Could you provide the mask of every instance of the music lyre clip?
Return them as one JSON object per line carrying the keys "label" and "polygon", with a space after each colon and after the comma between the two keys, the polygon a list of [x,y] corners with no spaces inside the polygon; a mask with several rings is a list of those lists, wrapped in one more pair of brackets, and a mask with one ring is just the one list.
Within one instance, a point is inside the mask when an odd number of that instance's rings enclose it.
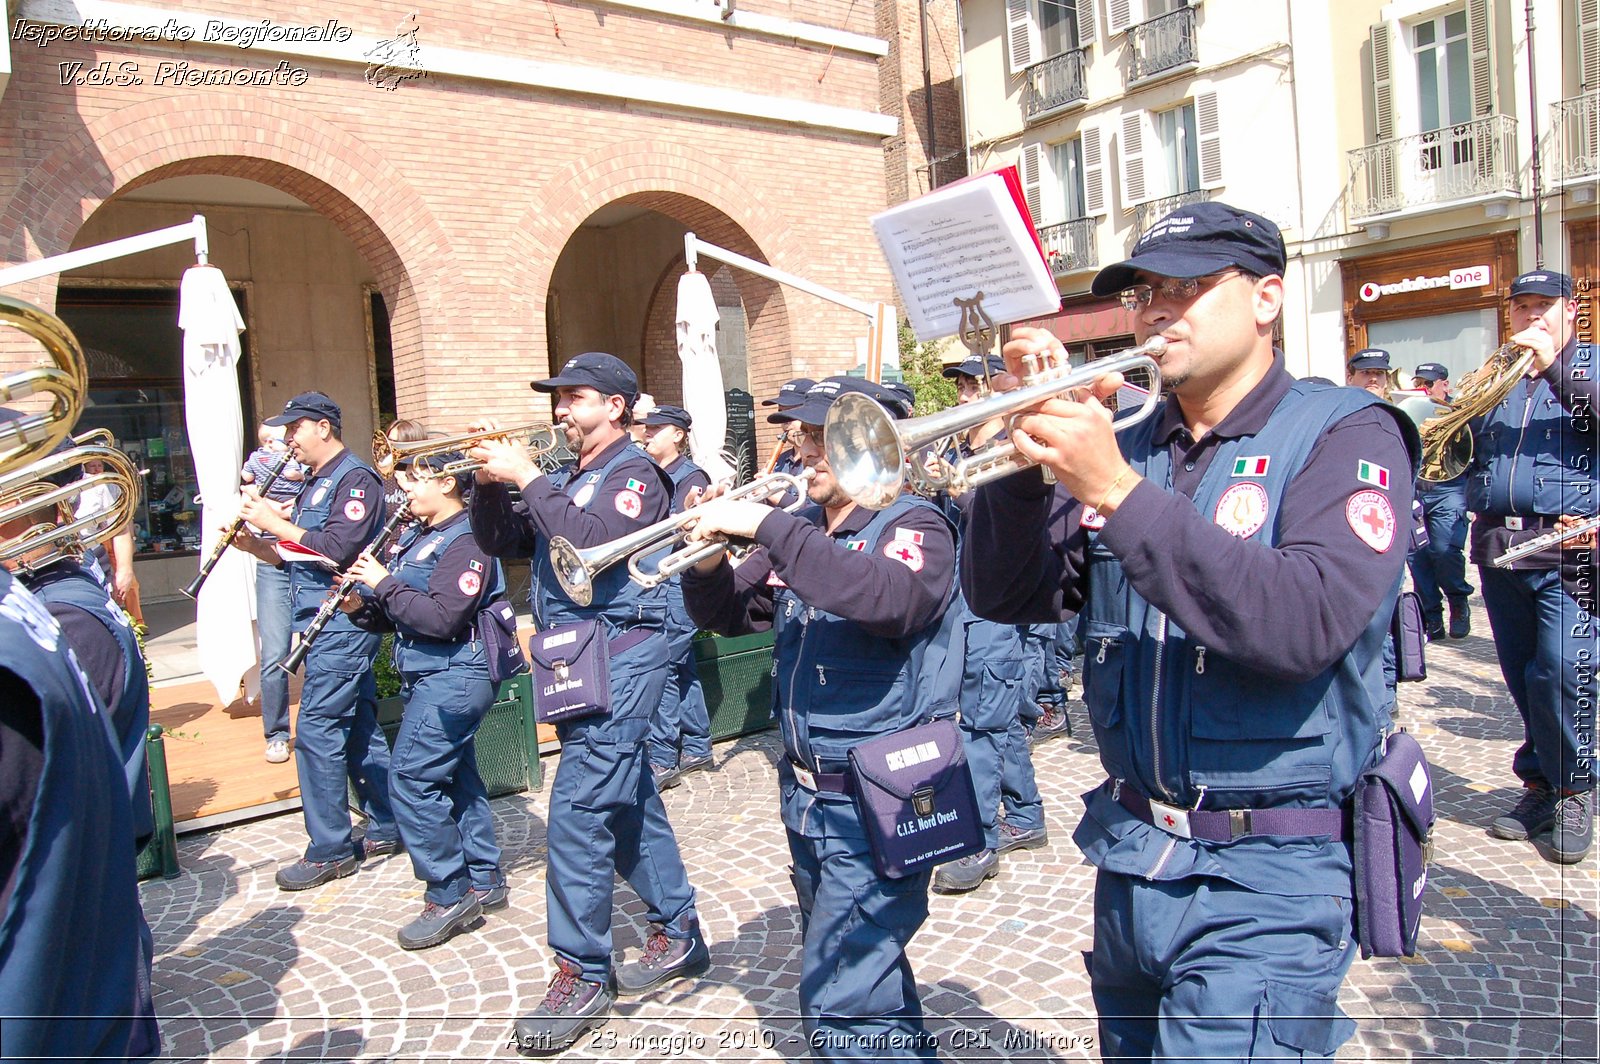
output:
{"label": "music lyre clip", "polygon": [[970,354],[981,362],[983,367],[984,394],[989,394],[992,390],[989,368],[989,356],[992,351],[997,327],[982,306],[984,295],[980,290],[970,300],[957,297],[953,300],[960,312],[960,322],[957,335]]}

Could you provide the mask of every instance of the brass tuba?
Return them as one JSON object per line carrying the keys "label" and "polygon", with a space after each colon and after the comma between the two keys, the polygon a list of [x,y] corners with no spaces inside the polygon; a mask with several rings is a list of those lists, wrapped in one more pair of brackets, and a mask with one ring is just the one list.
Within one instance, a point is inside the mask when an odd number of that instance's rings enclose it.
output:
{"label": "brass tuba", "polygon": [[1448,411],[1424,422],[1420,428],[1423,450],[1418,476],[1420,480],[1435,484],[1451,481],[1465,473],[1473,459],[1473,440],[1469,423],[1496,408],[1525,375],[1532,362],[1534,352],[1515,344],[1506,344],[1494,352],[1479,369],[1463,377],[1454,402]]}
{"label": "brass tuba", "polygon": [[[73,438],[74,446],[51,454],[0,476],[0,519],[10,525],[26,517],[32,522],[18,534],[0,540],[0,562],[28,571],[39,571],[67,557],[79,557],[87,547],[110,540],[134,521],[141,501],[139,471],[119,448],[108,429],[96,429]],[[115,498],[110,508],[76,517],[71,511],[78,495],[86,489],[100,486],[112,487]],[[73,470],[84,470],[82,476],[64,485],[56,484],[56,477]],[[86,472],[89,462],[100,462],[103,468],[95,473]]]}
{"label": "brass tuba", "polygon": [[51,357],[52,364],[35,366],[0,375],[0,405],[39,394],[51,398],[50,408],[42,413],[24,415],[0,426],[0,470],[9,470],[45,455],[67,438],[87,403],[88,371],[82,348],[70,330],[58,317],[20,300],[0,294],[0,323],[20,330],[41,344]]}

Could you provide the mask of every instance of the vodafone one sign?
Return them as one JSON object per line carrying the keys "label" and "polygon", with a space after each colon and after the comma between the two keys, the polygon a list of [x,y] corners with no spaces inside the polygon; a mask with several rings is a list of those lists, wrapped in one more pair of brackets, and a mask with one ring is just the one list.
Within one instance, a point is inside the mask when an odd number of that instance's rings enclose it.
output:
{"label": "vodafone one sign", "polygon": [[1357,292],[1362,302],[1375,302],[1383,297],[1399,293],[1445,288],[1452,290],[1487,287],[1492,283],[1491,269],[1487,264],[1452,269],[1449,274],[1436,276],[1419,276],[1387,284],[1380,284],[1368,281],[1362,284]]}

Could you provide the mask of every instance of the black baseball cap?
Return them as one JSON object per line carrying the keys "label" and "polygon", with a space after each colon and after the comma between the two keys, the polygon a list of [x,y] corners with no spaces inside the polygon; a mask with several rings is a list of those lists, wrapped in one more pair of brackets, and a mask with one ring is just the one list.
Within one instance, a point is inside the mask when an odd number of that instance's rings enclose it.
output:
{"label": "black baseball cap", "polygon": [[950,379],[963,375],[978,378],[985,377],[985,362],[989,376],[997,376],[1006,372],[1004,362],[1000,357],[991,355],[986,359],[971,355],[959,364],[944,367],[941,372],[943,377]]}
{"label": "black baseball cap", "polygon": [[1216,201],[1206,201],[1177,208],[1152,225],[1138,240],[1129,259],[1101,269],[1091,285],[1094,296],[1112,295],[1136,284],[1135,271],[1182,279],[1203,277],[1236,267],[1261,276],[1282,275],[1286,265],[1286,250],[1279,228],[1265,217]]}
{"label": "black baseball cap", "polygon": [[554,392],[563,387],[590,387],[605,395],[622,395],[630,405],[638,395],[638,380],[633,370],[625,362],[613,355],[601,352],[585,352],[569,360],[555,377],[531,382],[531,387],[538,391]]}
{"label": "black baseball cap", "polygon": [[806,394],[812,386],[816,383],[813,379],[801,377],[792,379],[781,386],[775,397],[762,400],[760,405],[767,406],[777,406],[781,409],[798,405],[803,402]]}
{"label": "black baseball cap", "polygon": [[1368,348],[1359,351],[1347,361],[1347,370],[1356,371],[1378,369],[1386,371],[1390,369],[1390,355],[1386,350],[1375,348]]}
{"label": "black baseball cap", "polygon": [[274,427],[289,425],[298,420],[303,419],[315,421],[326,420],[336,427],[341,427],[341,410],[338,404],[324,393],[313,391],[297,395],[286,403],[281,414],[264,420],[263,424]]}
{"label": "black baseball cap", "polygon": [[778,423],[798,422],[819,425],[824,424],[828,410],[839,396],[852,392],[865,394],[882,405],[897,418],[903,418],[909,414],[905,396],[897,393],[889,387],[858,377],[841,375],[825,378],[815,384],[807,392],[802,403],[767,416],[769,422]]}
{"label": "black baseball cap", "polygon": [[676,406],[663,404],[655,406],[641,421],[644,426],[669,425],[688,431],[692,425],[692,417],[684,408]]}
{"label": "black baseball cap", "polygon": [[1524,273],[1513,280],[1510,289],[1510,297],[1514,298],[1521,295],[1528,294],[1570,299],[1573,293],[1573,283],[1571,278],[1566,274],[1551,270],[1537,270]]}
{"label": "black baseball cap", "polygon": [[449,464],[466,460],[466,455],[458,450],[417,456],[410,455],[397,459],[394,464],[395,469],[407,469],[419,467],[430,473],[435,473]]}
{"label": "black baseball cap", "polygon": [[1414,371],[1413,377],[1433,382],[1448,379],[1450,375],[1448,369],[1441,364],[1433,362],[1419,364]]}

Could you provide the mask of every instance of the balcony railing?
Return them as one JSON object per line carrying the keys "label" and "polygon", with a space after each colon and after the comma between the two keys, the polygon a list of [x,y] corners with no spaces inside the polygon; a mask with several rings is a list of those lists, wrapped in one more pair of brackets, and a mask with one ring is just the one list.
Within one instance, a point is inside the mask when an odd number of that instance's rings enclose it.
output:
{"label": "balcony railing", "polygon": [[1359,219],[1502,194],[1516,195],[1520,191],[1515,148],[1516,120],[1511,116],[1496,115],[1411,136],[1384,141],[1351,151],[1351,218]]}
{"label": "balcony railing", "polygon": [[1026,120],[1033,121],[1054,113],[1076,103],[1084,101],[1087,97],[1084,73],[1084,50],[1080,48],[1060,54],[1028,68],[1025,95]]}
{"label": "balcony railing", "polygon": [[1090,216],[1040,228],[1038,233],[1053,274],[1059,276],[1077,271],[1095,268],[1098,264],[1096,233],[1096,220]]}
{"label": "balcony railing", "polygon": [[1197,63],[1196,8],[1185,7],[1131,27],[1126,31],[1131,53],[1126,81],[1128,85]]}
{"label": "balcony railing", "polygon": [[1206,201],[1211,197],[1208,190],[1192,190],[1139,204],[1135,208],[1135,239],[1157,221],[1182,206]]}
{"label": "balcony railing", "polygon": [[1595,179],[1600,173],[1600,96],[1592,94],[1552,104],[1552,138],[1549,164],[1552,182],[1562,184]]}

